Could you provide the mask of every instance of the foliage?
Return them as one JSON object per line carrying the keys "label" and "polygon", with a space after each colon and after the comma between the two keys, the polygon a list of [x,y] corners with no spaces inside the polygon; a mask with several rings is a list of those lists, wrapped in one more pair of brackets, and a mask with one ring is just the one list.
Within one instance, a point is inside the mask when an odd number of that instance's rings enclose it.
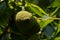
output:
{"label": "foliage", "polygon": [[[0,0],[0,40],[60,40],[60,0]],[[40,26],[40,31],[37,33],[28,38],[27,36],[22,35],[22,33],[19,33],[18,29],[15,29],[17,28],[13,25],[12,29],[10,26],[7,25],[9,25],[9,21],[12,17],[13,15],[20,11],[22,11],[23,10],[27,11],[31,13],[32,13],[33,17],[36,18],[36,19]],[[2,34],[5,32],[3,31],[8,31],[4,33],[7,33],[2,36]],[[7,27],[8,26],[8,30],[5,30]],[[40,20],[40,18],[41,18],[41,19]],[[55,19],[54,20],[54,18],[55,18]]]}

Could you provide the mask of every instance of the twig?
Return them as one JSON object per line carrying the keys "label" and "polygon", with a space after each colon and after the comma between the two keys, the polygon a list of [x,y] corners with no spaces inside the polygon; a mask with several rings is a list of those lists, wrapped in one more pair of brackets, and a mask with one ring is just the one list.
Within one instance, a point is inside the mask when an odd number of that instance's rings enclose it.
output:
{"label": "twig", "polygon": [[[50,20],[60,20],[60,18],[47,18]],[[41,20],[45,18],[36,18]]]}

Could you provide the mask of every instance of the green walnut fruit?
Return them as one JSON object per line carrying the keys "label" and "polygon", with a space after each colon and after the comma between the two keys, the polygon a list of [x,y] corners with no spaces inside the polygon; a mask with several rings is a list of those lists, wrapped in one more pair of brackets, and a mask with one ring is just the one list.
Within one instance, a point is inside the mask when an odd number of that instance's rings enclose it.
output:
{"label": "green walnut fruit", "polygon": [[26,35],[30,36],[36,33],[40,30],[40,27],[36,20],[32,15],[30,12],[26,11],[21,11],[17,13],[15,17],[15,23],[17,28],[20,32],[21,33],[25,34]]}

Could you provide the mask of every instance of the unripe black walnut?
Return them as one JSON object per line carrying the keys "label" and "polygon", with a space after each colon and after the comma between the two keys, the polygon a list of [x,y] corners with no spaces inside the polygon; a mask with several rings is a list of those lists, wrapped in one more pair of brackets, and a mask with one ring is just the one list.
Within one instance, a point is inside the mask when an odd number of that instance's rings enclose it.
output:
{"label": "unripe black walnut", "polygon": [[35,18],[33,18],[32,14],[30,12],[26,11],[21,11],[17,13],[15,17],[15,22],[16,26],[20,32],[21,33],[25,34],[26,35],[30,36],[36,33],[40,30],[39,24],[37,22]]}

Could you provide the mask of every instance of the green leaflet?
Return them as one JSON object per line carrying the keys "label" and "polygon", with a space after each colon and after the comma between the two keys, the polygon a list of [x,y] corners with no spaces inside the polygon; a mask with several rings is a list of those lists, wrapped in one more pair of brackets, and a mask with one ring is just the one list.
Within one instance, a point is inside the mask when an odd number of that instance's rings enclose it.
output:
{"label": "green leaflet", "polygon": [[58,28],[57,33],[60,32],[60,23],[58,23],[57,26]]}
{"label": "green leaflet", "polygon": [[40,26],[43,30],[44,26],[45,28],[46,26],[47,25],[53,21],[54,20],[50,20],[48,19],[40,22]]}
{"label": "green leaflet", "polygon": [[53,40],[60,40],[60,37],[57,37]]}
{"label": "green leaflet", "polygon": [[42,17],[43,15],[38,9],[30,6],[31,9],[38,15]]}
{"label": "green leaflet", "polygon": [[34,4],[31,4],[31,6],[35,7],[41,12],[46,15],[47,13],[40,7]]}
{"label": "green leaflet", "polygon": [[47,15],[47,14],[43,9],[38,6],[34,4],[30,4],[30,9],[32,10],[38,15],[42,17],[44,16],[42,15]]}
{"label": "green leaflet", "polygon": [[50,6],[53,7],[60,7],[60,0],[56,0],[52,3],[51,4]]}

